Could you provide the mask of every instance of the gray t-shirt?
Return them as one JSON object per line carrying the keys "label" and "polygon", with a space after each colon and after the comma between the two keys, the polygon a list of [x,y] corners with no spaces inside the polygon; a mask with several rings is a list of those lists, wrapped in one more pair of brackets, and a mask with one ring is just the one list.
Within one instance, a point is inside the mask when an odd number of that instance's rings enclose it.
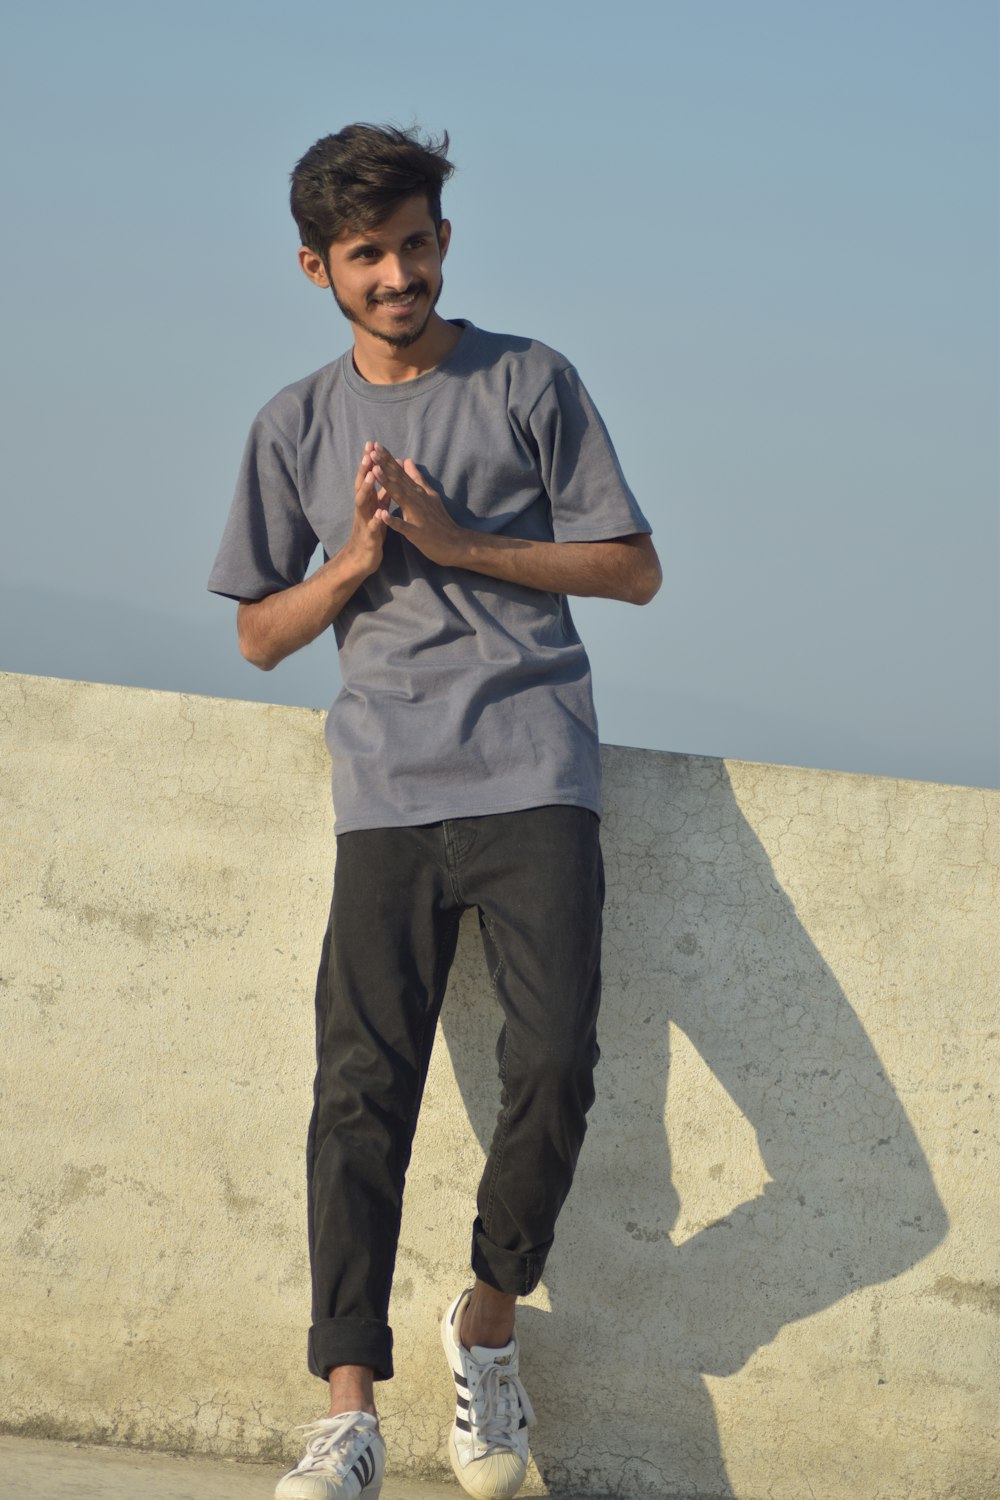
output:
{"label": "gray t-shirt", "polygon": [[[353,528],[355,475],[366,439],[380,442],[399,460],[412,457],[462,527],[529,539],[593,542],[651,530],[622,476],[608,433],[574,370],[563,357],[536,341],[484,332],[465,322],[459,343],[442,365],[407,383],[369,384],[355,370],[350,353],[280,392],[258,413],[249,436],[229,518],[208,587],[217,594],[253,601],[302,581],[317,546],[331,556],[346,544]],[[326,721],[338,831],[414,824],[556,804],[584,806],[600,813],[599,753],[589,665],[564,597],[431,562],[400,535],[388,531],[381,567],[359,587],[334,622],[344,685]]]}

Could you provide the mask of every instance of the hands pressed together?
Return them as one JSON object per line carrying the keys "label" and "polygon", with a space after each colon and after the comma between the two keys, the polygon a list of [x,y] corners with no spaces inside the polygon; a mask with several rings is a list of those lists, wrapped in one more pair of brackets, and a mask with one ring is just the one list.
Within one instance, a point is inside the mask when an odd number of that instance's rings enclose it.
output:
{"label": "hands pressed together", "polygon": [[[400,463],[381,444],[367,442],[357,471],[355,483],[355,518],[350,546],[369,573],[376,571],[381,562],[386,527],[400,533],[432,561],[445,565],[458,563],[465,531],[452,520],[439,496],[423,479],[415,463],[409,458]],[[398,507],[398,514],[388,510],[390,502]]]}
{"label": "hands pressed together", "polygon": [[435,564],[467,570],[541,591],[607,597],[644,605],[660,588],[661,570],[649,537],[643,534],[592,542],[535,541],[460,527],[449,515],[438,493],[424,480],[413,460],[397,461],[382,445],[367,441],[355,478],[355,512],[351,536],[344,547],[302,582],[254,601],[242,600],[237,618],[241,650],[246,658],[266,671],[331,625],[361,583],[381,567],[386,530],[396,531]]}
{"label": "hands pressed together", "polygon": [[435,564],[463,569],[546,592],[606,597],[644,605],[660,587],[661,569],[649,536],[641,533],[602,541],[568,542],[532,540],[459,526],[450,516],[439,494],[425,481],[415,463],[409,458],[400,463],[381,443],[367,442],[355,478],[355,516],[352,536],[343,553],[355,578],[371,576],[381,565],[386,529],[397,532]]}
{"label": "hands pressed together", "polygon": [[361,583],[381,567],[386,530],[395,530],[432,562],[550,593],[606,597],[641,604],[648,602],[660,587],[661,570],[649,536],[641,533],[603,541],[571,542],[538,541],[460,527],[450,516],[439,494],[424,480],[411,458],[400,463],[380,444],[368,441],[355,477],[355,512],[351,535],[344,547],[302,582],[254,601],[241,600],[237,618],[240,646],[245,658],[266,671],[328,629]]}

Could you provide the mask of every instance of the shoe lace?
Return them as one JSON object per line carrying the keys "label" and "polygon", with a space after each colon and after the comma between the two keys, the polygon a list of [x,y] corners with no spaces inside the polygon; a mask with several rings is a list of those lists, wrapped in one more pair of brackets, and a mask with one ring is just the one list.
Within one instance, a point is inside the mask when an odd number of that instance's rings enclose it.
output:
{"label": "shoe lace", "polygon": [[522,1412],[528,1426],[535,1423],[535,1415],[524,1387],[517,1375],[494,1364],[486,1366],[470,1395],[470,1422],[473,1427],[475,1438],[486,1445],[488,1451],[497,1447],[509,1448],[513,1437],[519,1429]]}
{"label": "shoe lace", "polygon": [[307,1435],[306,1451],[298,1466],[301,1473],[320,1469],[343,1477],[356,1457],[359,1449],[359,1440],[369,1435],[367,1428],[358,1426],[357,1413],[349,1412],[339,1416],[321,1419],[296,1428]]}

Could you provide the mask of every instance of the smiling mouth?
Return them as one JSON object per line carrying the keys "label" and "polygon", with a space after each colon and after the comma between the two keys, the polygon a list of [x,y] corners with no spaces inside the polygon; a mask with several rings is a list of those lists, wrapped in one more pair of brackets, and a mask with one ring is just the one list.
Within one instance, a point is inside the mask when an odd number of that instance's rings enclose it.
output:
{"label": "smiling mouth", "polygon": [[412,310],[415,306],[424,289],[420,287],[414,287],[402,296],[381,297],[372,299],[373,305],[386,308],[389,312],[404,313]]}

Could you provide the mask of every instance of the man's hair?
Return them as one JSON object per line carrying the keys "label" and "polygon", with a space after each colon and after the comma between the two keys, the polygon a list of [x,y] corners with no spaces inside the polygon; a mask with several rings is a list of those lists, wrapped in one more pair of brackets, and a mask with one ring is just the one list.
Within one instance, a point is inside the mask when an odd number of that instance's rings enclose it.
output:
{"label": "man's hair", "polygon": [[302,244],[326,260],[330,244],[344,231],[366,231],[380,226],[406,199],[419,194],[425,195],[436,230],[441,231],[441,187],[454,169],[446,154],[450,137],[421,139],[416,130],[404,131],[395,127],[355,123],[317,141],[298,162],[291,175],[290,209],[297,224]]}

